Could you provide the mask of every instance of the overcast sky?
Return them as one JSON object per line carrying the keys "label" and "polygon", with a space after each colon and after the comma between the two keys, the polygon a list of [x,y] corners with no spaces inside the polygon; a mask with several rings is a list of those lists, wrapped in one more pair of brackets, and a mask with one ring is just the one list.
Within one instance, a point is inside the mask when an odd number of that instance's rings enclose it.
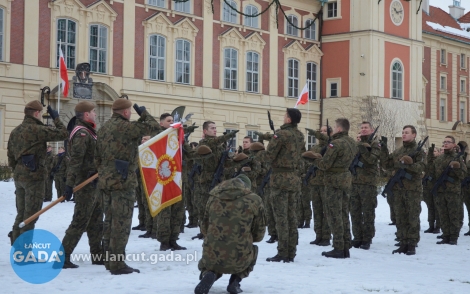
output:
{"label": "overcast sky", "polygon": [[[448,6],[453,4],[453,0],[429,0],[431,6],[439,7],[444,10],[444,11],[449,12],[449,10]],[[461,7],[465,8],[465,13],[467,13],[470,9],[470,0],[461,0]]]}

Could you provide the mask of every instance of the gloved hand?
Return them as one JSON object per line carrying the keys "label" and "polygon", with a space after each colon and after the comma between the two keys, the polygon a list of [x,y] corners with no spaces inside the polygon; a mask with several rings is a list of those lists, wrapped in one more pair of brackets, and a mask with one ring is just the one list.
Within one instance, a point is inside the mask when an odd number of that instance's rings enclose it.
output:
{"label": "gloved hand", "polygon": [[435,147],[435,144],[432,144],[430,148],[429,146],[428,152],[430,153],[427,153],[432,155],[434,151]]}
{"label": "gloved hand", "polygon": [[70,186],[66,186],[65,192],[64,197],[65,195],[65,200],[70,201],[71,197],[72,199],[73,192],[73,188]]}
{"label": "gloved hand", "polygon": [[235,137],[236,135],[239,131],[240,130],[233,130],[227,134],[231,135],[229,136],[231,137]]}
{"label": "gloved hand", "polygon": [[146,107],[144,106],[137,106],[139,105],[135,103],[133,107],[139,116],[143,115],[142,114],[146,109]]}
{"label": "gloved hand", "polygon": [[262,132],[254,131],[253,133],[259,137],[260,138],[262,138],[264,134]]}
{"label": "gloved hand", "polygon": [[410,165],[413,164],[413,159],[409,156],[406,155],[402,157],[399,161],[404,164],[406,165]]}
{"label": "gloved hand", "polygon": [[308,128],[304,128],[309,132],[307,133],[311,136],[315,136],[316,132],[315,130]]}
{"label": "gloved hand", "polygon": [[387,137],[383,136],[381,136],[381,138],[380,142],[382,146],[387,146]]}
{"label": "gloved hand", "polygon": [[457,161],[451,161],[450,164],[450,166],[452,169],[456,169],[460,168],[460,163]]}
{"label": "gloved hand", "polygon": [[248,172],[251,171],[251,168],[246,166],[247,167],[242,167],[242,171],[244,172]]}
{"label": "gloved hand", "polygon": [[243,149],[242,146],[239,146],[238,151],[238,153],[243,153]]}
{"label": "gloved hand", "polygon": [[195,129],[199,128],[199,126],[191,125],[193,126],[190,126],[186,127],[187,133],[193,133]]}
{"label": "gloved hand", "polygon": [[47,112],[51,117],[54,120],[59,117],[59,114],[56,110],[52,109],[50,105],[48,105],[47,108]]}

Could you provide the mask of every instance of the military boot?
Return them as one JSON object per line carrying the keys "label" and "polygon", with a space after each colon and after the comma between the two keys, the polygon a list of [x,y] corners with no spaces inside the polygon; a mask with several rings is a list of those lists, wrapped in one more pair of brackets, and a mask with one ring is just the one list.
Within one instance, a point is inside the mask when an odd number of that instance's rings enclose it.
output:
{"label": "military boot", "polygon": [[465,236],[470,236],[470,229],[468,232],[463,235]]}
{"label": "military boot", "polygon": [[276,235],[272,235],[269,240],[266,241],[266,242],[271,244],[276,242],[277,240],[278,242],[278,237]]}
{"label": "military boot", "polygon": [[169,245],[170,245],[172,250],[185,250],[188,248],[184,247],[183,247],[177,244],[176,240],[174,241],[170,241]]}
{"label": "military boot", "polygon": [[449,238],[445,237],[443,237],[441,241],[436,242],[436,244],[442,245],[443,244],[449,244]]}
{"label": "military boot", "polygon": [[136,273],[140,273],[140,270],[138,269],[133,268],[129,266],[126,264],[125,263],[126,268],[130,269],[134,272]]}
{"label": "military boot", "polygon": [[457,245],[457,239],[453,239],[449,240],[448,244],[451,245]]}
{"label": "military boot", "polygon": [[209,271],[204,275],[199,283],[196,287],[194,291],[195,294],[207,294],[212,286],[216,279],[216,274],[213,272]]}
{"label": "military boot", "polygon": [[267,260],[265,261],[272,262],[281,262],[281,261],[285,262],[287,261],[288,263],[288,258],[285,258],[281,256],[278,254],[273,257],[265,259]]}
{"label": "military boot", "polygon": [[125,267],[117,270],[112,270],[110,271],[112,275],[117,275],[130,274],[134,272],[134,269],[133,269],[129,267]]}
{"label": "military boot", "polygon": [[317,237],[315,240],[310,242],[310,244],[314,245],[318,245],[322,240],[321,237]]}
{"label": "military boot", "polygon": [[140,224],[131,228],[133,229],[131,230],[142,230],[140,229],[145,228],[145,225],[144,224]]}
{"label": "military boot", "polygon": [[172,248],[169,243],[163,242],[161,242],[160,249],[160,251],[165,251],[171,249],[172,249]]}
{"label": "military boot", "polygon": [[409,255],[415,255],[416,253],[415,245],[408,245],[407,252],[404,254]]}
{"label": "military boot", "polygon": [[227,287],[227,292],[229,292],[231,294],[237,294],[243,292],[240,287],[240,283],[242,279],[237,275],[232,274],[230,278],[229,283]]}
{"label": "military boot", "polygon": [[443,234],[439,235],[435,238],[439,239],[443,239]]}
{"label": "military boot", "polygon": [[310,228],[310,221],[312,220],[307,219],[306,221],[305,219],[305,223],[303,227],[304,228]]}
{"label": "military boot", "polygon": [[145,232],[147,233],[137,236],[140,238],[150,238],[151,236],[151,232]]}
{"label": "military boot", "polygon": [[328,252],[322,252],[322,256],[324,256],[328,258],[345,258],[344,251],[345,250],[334,249]]}
{"label": "military boot", "polygon": [[11,246],[13,246],[13,233],[11,230],[8,234],[8,236],[10,240]]}
{"label": "military boot", "polygon": [[327,246],[331,245],[330,240],[327,239],[323,239],[316,245],[321,246]]}
{"label": "military boot", "polygon": [[180,227],[180,233],[184,233],[184,225],[183,223]]}
{"label": "military boot", "polygon": [[429,228],[423,232],[426,233],[433,233],[434,231],[435,225],[434,227],[434,222],[429,222]]}
{"label": "military boot", "polygon": [[357,240],[352,240],[351,243],[352,247],[357,248],[359,248],[361,246],[362,242],[363,241]]}
{"label": "military boot", "polygon": [[300,228],[300,229],[304,227],[304,221],[302,221],[298,223],[298,228]]}
{"label": "military boot", "polygon": [[204,239],[204,235],[202,233],[198,233],[197,235],[191,238],[192,240],[197,239],[203,240]]}
{"label": "military boot", "polygon": [[433,231],[433,234],[439,234],[440,232],[440,227],[436,225]]}
{"label": "military boot", "polygon": [[371,243],[366,241],[363,241],[361,245],[360,244],[360,248],[365,250],[369,250],[370,248]]}
{"label": "military boot", "polygon": [[400,244],[400,247],[397,249],[392,251],[392,254],[399,253],[399,254],[404,253],[406,253],[408,250],[408,245],[406,244]]}
{"label": "military boot", "polygon": [[63,265],[63,269],[78,268],[79,266],[71,262],[70,258],[70,254],[67,254],[66,252],[65,257],[65,261]]}

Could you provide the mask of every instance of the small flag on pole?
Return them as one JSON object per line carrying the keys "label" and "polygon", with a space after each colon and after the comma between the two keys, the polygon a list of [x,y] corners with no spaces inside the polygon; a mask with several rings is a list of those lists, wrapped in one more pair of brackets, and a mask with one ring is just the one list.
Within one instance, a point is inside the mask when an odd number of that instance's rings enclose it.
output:
{"label": "small flag on pole", "polygon": [[306,104],[308,102],[308,98],[309,92],[308,82],[307,82],[299,96],[299,97],[296,103],[295,108],[297,108],[299,104]]}
{"label": "small flag on pole", "polygon": [[61,85],[63,96],[63,97],[67,97],[68,95],[69,85],[69,81],[68,77],[67,68],[62,50],[61,49],[59,45],[60,58],[59,63],[60,63],[59,68],[60,66],[60,71]]}

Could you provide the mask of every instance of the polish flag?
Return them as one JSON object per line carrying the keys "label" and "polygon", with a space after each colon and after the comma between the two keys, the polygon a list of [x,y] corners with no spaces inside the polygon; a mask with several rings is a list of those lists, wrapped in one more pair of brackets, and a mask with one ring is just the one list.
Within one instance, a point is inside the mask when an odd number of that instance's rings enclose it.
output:
{"label": "polish flag", "polygon": [[295,107],[296,109],[299,104],[306,104],[308,101],[309,89],[308,84],[307,82],[303,89],[299,96],[299,97],[296,103]]}
{"label": "polish flag", "polygon": [[68,77],[67,68],[62,50],[61,49],[59,45],[60,58],[59,63],[60,74],[61,82],[63,97],[67,97],[68,95],[69,85],[69,81]]}

